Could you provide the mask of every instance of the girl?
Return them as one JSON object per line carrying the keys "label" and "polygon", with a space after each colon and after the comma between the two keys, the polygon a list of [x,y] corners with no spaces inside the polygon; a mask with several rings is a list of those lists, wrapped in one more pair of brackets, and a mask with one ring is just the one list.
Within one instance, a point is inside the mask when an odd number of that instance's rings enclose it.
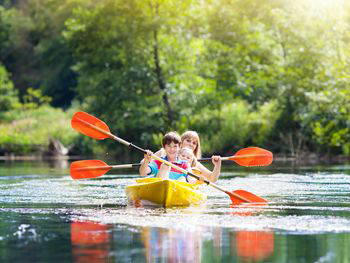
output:
{"label": "girl", "polygon": [[[187,131],[181,135],[181,148],[183,148],[187,147],[191,149],[194,155],[197,159],[201,158],[201,150],[200,139],[198,133],[194,131]],[[214,167],[213,171],[208,170],[205,166],[200,163],[201,162],[196,161],[195,165],[192,168],[200,171],[201,176],[205,177],[208,180],[212,182],[216,182],[217,181],[220,174],[221,166],[221,157],[219,156],[214,156],[216,155],[212,156],[212,162],[214,166]]]}
{"label": "girl", "polygon": [[[179,151],[178,158],[181,160],[185,161],[189,164],[190,168],[187,170],[189,171],[201,177],[200,178],[198,181],[199,183],[203,183],[204,182],[202,177],[201,176],[201,172],[197,169],[195,168],[197,164],[197,160],[192,150],[193,149],[191,149],[187,147],[182,147]],[[187,182],[193,183],[197,183],[197,180],[194,178],[190,176],[189,176],[186,178]]]}
{"label": "girl", "polygon": [[202,157],[201,154],[201,148],[199,136],[197,132],[193,131],[185,131],[181,136],[181,143],[182,141],[181,147],[186,147],[190,148],[193,152],[196,158],[199,159]]}
{"label": "girl", "polygon": [[182,147],[179,151],[178,156],[180,160],[183,160],[188,162],[191,167],[195,167],[197,164],[197,160],[192,150],[193,149],[191,149],[187,147]]}

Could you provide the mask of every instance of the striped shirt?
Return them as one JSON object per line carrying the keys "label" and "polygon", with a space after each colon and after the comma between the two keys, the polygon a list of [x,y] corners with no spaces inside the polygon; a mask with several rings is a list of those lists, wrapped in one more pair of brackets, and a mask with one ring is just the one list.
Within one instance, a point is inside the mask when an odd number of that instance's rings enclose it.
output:
{"label": "striped shirt", "polygon": [[[155,177],[158,173],[162,162],[158,160],[153,160],[147,165],[150,167],[151,171],[148,175],[152,175]],[[182,172],[177,170],[172,167],[169,173],[169,179],[177,180],[183,176],[186,177],[186,174],[182,173]],[[186,161],[180,160],[178,160],[175,162],[172,163],[185,170],[188,170],[190,167],[189,163]],[[168,161],[167,157],[163,158],[161,159]]]}

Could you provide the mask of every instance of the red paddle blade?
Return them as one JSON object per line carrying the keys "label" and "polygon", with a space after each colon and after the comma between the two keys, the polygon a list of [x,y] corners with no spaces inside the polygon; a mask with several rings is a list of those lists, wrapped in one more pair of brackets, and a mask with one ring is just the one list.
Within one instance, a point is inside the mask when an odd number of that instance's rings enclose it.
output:
{"label": "red paddle blade", "polygon": [[247,191],[243,190],[236,190],[232,192],[225,192],[229,195],[233,205],[239,205],[243,203],[256,203],[257,205],[266,204],[267,204],[267,200],[263,199],[263,198],[256,195]]}
{"label": "red paddle blade", "polygon": [[234,156],[233,156],[228,159],[232,160],[242,166],[267,166],[271,164],[273,160],[273,156],[272,152],[269,151],[258,147],[250,147],[239,150]]}
{"label": "red paddle blade", "polygon": [[106,132],[110,133],[109,126],[108,128],[107,124],[95,117],[87,113],[83,112],[76,112],[73,116],[71,122],[71,126],[76,130],[83,134],[96,139],[98,140],[102,140],[110,137],[107,137],[109,136],[101,132],[90,127],[89,124],[101,129]]}
{"label": "red paddle blade", "polygon": [[76,161],[72,163],[71,162],[70,170],[70,174],[73,179],[84,179],[95,178],[101,176],[110,170],[112,167],[107,165],[107,164],[102,161],[98,160],[85,160],[81,161]]}

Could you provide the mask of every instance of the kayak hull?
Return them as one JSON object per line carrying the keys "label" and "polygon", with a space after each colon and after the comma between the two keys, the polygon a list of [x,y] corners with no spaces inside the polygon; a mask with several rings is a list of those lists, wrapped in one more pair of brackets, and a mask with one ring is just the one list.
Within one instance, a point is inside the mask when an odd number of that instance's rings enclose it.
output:
{"label": "kayak hull", "polygon": [[202,193],[197,190],[198,186],[184,182],[180,182],[175,180],[165,180],[158,178],[143,178],[136,180],[136,184],[132,185],[126,187],[126,194],[130,203],[136,206],[160,206],[165,208],[183,206],[198,205],[206,201],[206,195]]}

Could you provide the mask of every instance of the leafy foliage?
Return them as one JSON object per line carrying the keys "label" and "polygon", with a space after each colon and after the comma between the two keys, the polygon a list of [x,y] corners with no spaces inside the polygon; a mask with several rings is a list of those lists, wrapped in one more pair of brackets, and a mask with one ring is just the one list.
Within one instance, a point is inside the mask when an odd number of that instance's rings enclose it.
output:
{"label": "leafy foliage", "polygon": [[4,67],[0,65],[0,112],[2,112],[7,111],[12,109],[18,105],[17,91],[14,89],[13,84],[9,78],[8,73]]}
{"label": "leafy foliage", "polygon": [[[66,108],[73,103],[106,121],[119,136],[145,147],[155,149],[159,147],[159,137],[167,131],[194,129],[201,134],[204,151],[208,153],[225,153],[232,150],[233,144],[236,148],[252,145],[268,147],[274,151],[295,154],[305,151],[310,151],[349,155],[349,124],[350,44],[350,4],[345,1],[334,1],[333,5],[324,4],[316,5],[316,0],[269,0],[199,1],[151,0],[141,1],[103,0],[99,1],[85,0],[32,0],[19,5],[0,4],[0,59],[8,71],[22,102],[27,100],[36,101],[35,107],[48,102],[47,97],[52,97],[51,105]],[[127,150],[108,141],[98,146],[82,142],[76,144],[76,151],[79,147],[89,152],[109,152],[129,158]],[[7,83],[7,98],[17,98]]]}

